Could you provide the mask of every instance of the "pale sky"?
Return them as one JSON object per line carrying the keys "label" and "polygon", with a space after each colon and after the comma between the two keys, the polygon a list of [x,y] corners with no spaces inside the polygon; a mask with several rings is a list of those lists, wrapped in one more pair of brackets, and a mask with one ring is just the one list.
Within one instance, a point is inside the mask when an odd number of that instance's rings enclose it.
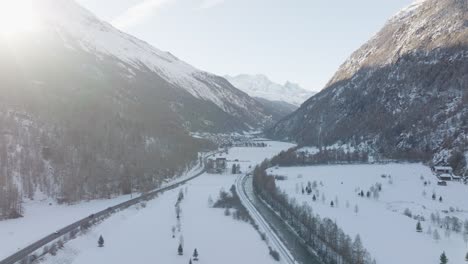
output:
{"label": "pale sky", "polygon": [[283,83],[288,80],[299,84],[305,88],[317,91],[321,90],[345,59],[378,31],[390,17],[409,4],[414,0],[76,0],[102,19],[112,23],[116,27],[141,39],[164,51],[168,51],[197,68],[220,75],[255,74],[264,74],[276,82]]}

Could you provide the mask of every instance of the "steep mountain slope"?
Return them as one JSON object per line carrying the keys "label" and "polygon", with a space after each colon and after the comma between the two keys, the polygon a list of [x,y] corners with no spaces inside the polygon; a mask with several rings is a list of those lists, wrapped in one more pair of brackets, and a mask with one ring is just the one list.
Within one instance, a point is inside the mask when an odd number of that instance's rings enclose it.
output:
{"label": "steep mountain slope", "polygon": [[273,118],[277,118],[279,120],[287,116],[299,108],[295,105],[293,105],[283,101],[272,101],[262,98],[258,97],[254,98],[260,103],[262,104],[265,109],[267,109],[267,111],[271,113]]}
{"label": "steep mountain slope", "polygon": [[[19,192],[31,198],[37,190],[66,201],[103,197],[129,192],[131,188],[143,191],[154,187],[165,178],[183,170],[197,157],[197,151],[209,147],[205,142],[190,137],[189,131],[225,132],[245,130],[258,127],[271,121],[271,115],[254,99],[234,87],[224,78],[200,71],[168,53],[159,51],[144,42],[117,30],[107,23],[103,22],[71,0],[18,0],[22,7],[29,7],[32,12],[29,17],[35,27],[13,32],[3,32],[0,26],[0,199]],[[17,204],[0,204],[0,217]],[[2,13],[7,12],[11,5],[1,2]]]}
{"label": "steep mountain slope", "polygon": [[274,102],[284,102],[298,107],[305,101],[314,95],[316,93],[302,88],[298,85],[290,82],[287,82],[283,85],[278,84],[271,81],[264,75],[252,75],[242,74],[235,76],[225,76],[226,79],[236,87],[253,97],[265,99]]}
{"label": "steep mountain slope", "polygon": [[436,164],[448,162],[461,169],[464,165],[463,153],[467,151],[468,139],[468,2],[464,0],[427,0],[416,2],[390,19],[381,31],[352,55],[340,68],[324,89],[305,103],[294,113],[278,123],[266,133],[277,138],[289,138],[306,145],[329,145],[337,143],[368,144],[375,147],[376,151],[388,157],[433,159]]}

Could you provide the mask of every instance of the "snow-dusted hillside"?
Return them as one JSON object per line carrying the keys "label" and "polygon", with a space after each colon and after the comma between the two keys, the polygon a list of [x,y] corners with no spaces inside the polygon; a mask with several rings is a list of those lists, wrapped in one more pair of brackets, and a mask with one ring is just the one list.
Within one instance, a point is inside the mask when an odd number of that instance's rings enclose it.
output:
{"label": "snow-dusted hillside", "polygon": [[[108,23],[100,20],[95,16],[72,0],[44,0],[42,1],[32,1],[37,15],[36,19],[40,20],[40,30],[50,31],[51,34],[59,34],[64,42],[72,49],[79,49],[84,50],[96,56],[105,55],[112,56],[128,65],[140,70],[149,70],[159,75],[173,85],[184,89],[197,98],[211,101],[225,111],[230,113],[231,109],[226,105],[228,101],[248,110],[252,101],[247,97],[243,96],[227,85],[220,82],[210,74],[199,70],[185,62],[180,60],[170,53],[161,51],[145,42],[118,30]],[[135,77],[135,73],[131,69],[127,68],[129,78]],[[18,0],[22,2],[31,0]]]}
{"label": "snow-dusted hillside", "polygon": [[468,141],[468,36],[468,2],[464,0],[427,0],[415,2],[391,18],[379,32],[346,60],[323,90],[303,104],[296,112],[274,126],[267,134],[278,138],[294,140],[304,145],[332,145],[339,142],[357,144],[364,142],[371,144],[383,155],[394,158],[428,160],[432,159],[433,163],[449,163],[461,174],[467,166],[463,154],[467,151]]}
{"label": "snow-dusted hillside", "polygon": [[[287,167],[268,170],[269,174],[288,176],[285,181],[276,181],[277,186],[300,204],[306,203],[312,207],[313,212],[323,218],[327,217],[334,221],[348,234],[354,237],[359,234],[365,247],[379,264],[410,263],[421,263],[438,264],[440,255],[445,251],[450,263],[464,263],[467,252],[466,241],[468,241],[468,204],[466,200],[468,186],[458,182],[449,182],[447,186],[437,186],[437,180],[428,167],[418,164],[388,164],[384,165],[329,165],[305,167]],[[313,189],[311,194],[302,194],[302,188],[306,188],[309,182]],[[419,219],[423,232],[417,232],[416,227]],[[363,190],[364,198],[358,195]],[[381,191],[377,190],[380,183]],[[312,201],[314,195],[317,201]],[[431,198],[435,193],[436,199]],[[366,197],[369,190],[370,197]]]}
{"label": "snow-dusted hillside", "polygon": [[[27,55],[41,52],[45,49],[56,50],[54,56],[60,55],[58,59],[65,61],[64,55],[59,53],[63,49],[68,53],[73,53],[78,56],[91,58],[95,60],[94,65],[83,65],[77,68],[88,68],[95,78],[109,79],[111,74],[119,74],[125,83],[129,83],[133,86],[143,78],[147,79],[148,75],[159,78],[178,93],[182,91],[187,92],[191,100],[213,103],[218,109],[210,112],[219,111],[233,119],[233,123],[237,123],[231,128],[248,130],[253,126],[271,121],[271,114],[266,110],[255,100],[234,87],[223,78],[197,69],[168,52],[163,52],[145,42],[118,30],[108,23],[101,20],[72,0],[44,0],[40,1],[26,0],[18,0],[18,6],[31,7],[31,22],[35,25],[33,29],[0,39],[0,48],[4,50],[11,48],[11,43],[14,43],[15,53],[21,54],[19,60],[26,63],[28,59]],[[183,104],[194,104],[182,99],[183,95],[179,95],[177,102],[172,103],[171,110],[178,113],[189,123],[196,123],[185,116]],[[219,121],[212,117],[202,113],[199,123],[212,128],[218,126]],[[43,79],[44,76],[39,75],[29,81],[37,84],[48,85],[47,81]],[[105,72],[96,64],[103,64],[117,67],[111,72]],[[160,89],[161,83],[153,82],[155,89]],[[198,125],[194,125],[191,130],[199,130]]]}
{"label": "snow-dusted hillside", "polygon": [[[66,202],[106,197],[128,192],[130,174],[134,173],[140,177],[138,188],[152,188],[165,178],[180,172],[196,158],[198,150],[212,147],[204,141],[192,138],[189,132],[212,132],[219,133],[260,129],[273,121],[275,115],[260,103],[235,87],[222,77],[201,71],[169,54],[161,51],[140,40],[118,30],[95,16],[72,0],[17,0],[0,3],[0,15],[10,11],[26,12],[27,16],[16,18],[2,16],[2,23],[23,23],[32,25],[7,33],[0,28],[0,171],[0,185],[8,184],[8,190],[20,190],[24,196],[31,197],[37,189]],[[8,209],[0,214],[16,215]],[[0,197],[13,196],[2,192],[0,187]],[[17,198],[8,198],[15,201],[11,207],[17,207]]]}
{"label": "snow-dusted hillside", "polygon": [[287,82],[283,85],[275,83],[270,80],[264,75],[253,75],[241,74],[236,76],[225,76],[226,79],[236,87],[253,97],[262,98],[271,101],[279,101],[294,105],[298,107],[304,102],[315,94],[314,92],[305,89],[294,83]]}

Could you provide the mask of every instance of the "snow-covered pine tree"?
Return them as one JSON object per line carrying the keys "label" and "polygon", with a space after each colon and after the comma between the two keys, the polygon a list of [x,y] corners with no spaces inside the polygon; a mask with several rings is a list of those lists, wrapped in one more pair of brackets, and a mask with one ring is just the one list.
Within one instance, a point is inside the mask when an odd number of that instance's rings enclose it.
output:
{"label": "snow-covered pine tree", "polygon": [[193,253],[193,257],[194,261],[198,261],[198,257],[199,255],[197,249],[195,248]]}
{"label": "snow-covered pine tree", "polygon": [[465,261],[468,262],[468,252],[467,252],[465,257]]}
{"label": "snow-covered pine tree", "polygon": [[330,207],[334,207],[334,202],[332,200],[330,203]]}
{"label": "snow-covered pine tree", "polygon": [[99,247],[103,247],[104,245],[104,240],[102,236],[103,235],[101,235],[98,240],[98,245]]}
{"label": "snow-covered pine tree", "polygon": [[420,221],[417,222],[416,231],[420,233],[423,231],[422,228]]}
{"label": "snow-covered pine tree", "polygon": [[183,255],[183,249],[182,244],[179,244],[178,249],[178,255]]}
{"label": "snow-covered pine tree", "polygon": [[443,252],[440,257],[440,264],[446,264],[448,263],[448,259],[445,253],[446,252]]}
{"label": "snow-covered pine tree", "polygon": [[440,202],[444,201],[443,200],[442,196],[440,196],[439,201]]}
{"label": "snow-covered pine tree", "polygon": [[192,259],[190,259],[189,262],[189,264],[192,264]]}

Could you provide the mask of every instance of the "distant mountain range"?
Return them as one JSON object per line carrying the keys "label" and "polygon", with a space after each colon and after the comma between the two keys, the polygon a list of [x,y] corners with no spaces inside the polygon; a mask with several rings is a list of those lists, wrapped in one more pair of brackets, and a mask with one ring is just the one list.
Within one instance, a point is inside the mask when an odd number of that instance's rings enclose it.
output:
{"label": "distant mountain range", "polygon": [[315,94],[315,92],[305,89],[294,83],[287,82],[283,85],[272,82],[269,78],[264,75],[255,75],[242,74],[235,76],[223,76],[237,88],[243,91],[253,97],[267,100],[273,102],[281,102],[298,107],[304,102]]}
{"label": "distant mountain range", "polygon": [[295,140],[300,144],[320,146],[338,144],[367,145],[383,156],[397,158],[430,160],[436,164],[450,164],[461,173],[468,157],[468,2],[464,0],[427,0],[416,2],[390,19],[381,31],[359,49],[344,63],[322,91],[307,101],[293,114],[276,124],[267,134],[275,138]]}

